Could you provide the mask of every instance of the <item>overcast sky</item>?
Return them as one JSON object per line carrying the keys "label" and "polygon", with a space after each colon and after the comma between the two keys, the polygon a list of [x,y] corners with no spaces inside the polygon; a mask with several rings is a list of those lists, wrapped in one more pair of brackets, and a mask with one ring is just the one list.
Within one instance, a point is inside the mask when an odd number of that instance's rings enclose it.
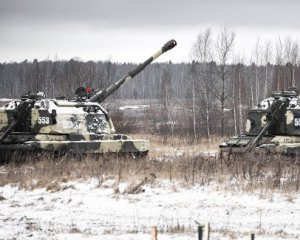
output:
{"label": "overcast sky", "polygon": [[175,62],[190,61],[190,49],[198,33],[207,27],[211,27],[216,34],[222,26],[236,30],[237,36],[234,49],[242,54],[249,55],[258,37],[263,41],[267,39],[276,40],[279,35],[283,37],[289,35],[300,40],[300,1],[290,0],[214,0],[207,1],[197,0],[0,0],[0,62],[21,61],[27,59],[31,61],[35,58],[39,60],[50,59],[68,59],[77,57],[85,61],[90,60],[110,60],[120,62],[140,62],[145,60],[168,40],[173,39],[177,40],[178,46],[160,58],[160,61],[170,61]]}

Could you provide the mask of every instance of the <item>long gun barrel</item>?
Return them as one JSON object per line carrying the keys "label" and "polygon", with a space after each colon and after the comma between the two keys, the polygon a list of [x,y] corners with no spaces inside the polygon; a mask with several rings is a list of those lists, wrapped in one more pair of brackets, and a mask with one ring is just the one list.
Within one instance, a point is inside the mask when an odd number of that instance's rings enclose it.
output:
{"label": "long gun barrel", "polygon": [[175,40],[170,40],[158,51],[156,53],[143,63],[139,64],[136,68],[131,71],[124,77],[108,87],[108,88],[96,91],[95,93],[88,101],[101,103],[103,101],[110,95],[114,92],[122,85],[126,82],[133,78],[138,74],[148,65],[162,54],[175,47],[177,44]]}
{"label": "long gun barrel", "polygon": [[263,138],[270,128],[276,121],[279,122],[280,122],[280,116],[286,112],[286,108],[288,107],[289,103],[289,99],[285,97],[280,97],[282,98],[275,99],[275,100],[272,105],[271,105],[267,111],[267,121],[266,123],[259,132],[257,136],[250,142],[246,148],[248,151],[252,151],[260,142],[262,138]]}

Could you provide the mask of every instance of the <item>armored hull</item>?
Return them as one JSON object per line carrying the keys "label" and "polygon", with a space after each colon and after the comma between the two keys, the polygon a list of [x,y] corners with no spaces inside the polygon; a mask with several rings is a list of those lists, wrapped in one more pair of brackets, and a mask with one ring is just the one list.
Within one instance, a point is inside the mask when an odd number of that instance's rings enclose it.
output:
{"label": "armored hull", "polygon": [[283,155],[292,156],[300,155],[300,137],[296,136],[267,136],[263,137],[260,143],[251,150],[247,148],[247,144],[256,139],[252,136],[242,135],[232,137],[219,145],[221,154],[230,154],[239,155],[251,152],[259,154],[279,154]]}
{"label": "armored hull", "polygon": [[[32,108],[28,109],[22,120],[14,127],[14,131],[7,136],[0,146],[0,151],[15,150],[47,150],[59,152],[98,153],[118,152],[123,153],[148,153],[150,145],[147,140],[132,139],[131,137],[121,134],[116,134],[112,121],[106,111],[97,103],[86,102],[66,101],[51,99],[36,99],[33,104]],[[19,100],[15,100],[0,108],[0,134],[3,135],[9,124],[14,121],[14,117],[16,110],[21,103]]]}

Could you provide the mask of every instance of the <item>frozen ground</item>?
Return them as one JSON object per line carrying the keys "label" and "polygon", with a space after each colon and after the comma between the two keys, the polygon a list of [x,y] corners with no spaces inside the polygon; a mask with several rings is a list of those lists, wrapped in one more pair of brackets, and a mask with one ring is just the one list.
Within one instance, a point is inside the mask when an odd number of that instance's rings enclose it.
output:
{"label": "frozen ground", "polygon": [[209,221],[212,228],[211,239],[250,239],[249,234],[255,233],[258,239],[300,239],[300,194],[258,193],[243,193],[222,189],[222,185],[209,187],[193,186],[180,186],[176,183],[170,183],[166,181],[155,182],[154,184],[144,186],[145,191],[138,194],[122,194],[127,188],[127,184],[123,183],[118,186],[120,193],[116,193],[114,179],[107,180],[100,184],[97,179],[93,178],[87,181],[82,181],[62,183],[60,191],[48,191],[44,189],[26,190],[20,189],[16,186],[7,185],[0,188],[0,194],[3,198],[0,202],[0,239],[85,239],[122,240],[130,239],[135,240],[150,239],[150,228],[153,224],[158,226],[160,240],[178,239],[193,240],[197,239],[196,231],[197,225],[195,221],[202,223]]}

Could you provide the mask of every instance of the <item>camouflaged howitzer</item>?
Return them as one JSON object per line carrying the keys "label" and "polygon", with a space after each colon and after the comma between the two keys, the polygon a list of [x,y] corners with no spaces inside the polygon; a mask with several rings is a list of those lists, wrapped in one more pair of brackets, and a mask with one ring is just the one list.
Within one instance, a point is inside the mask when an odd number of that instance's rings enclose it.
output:
{"label": "camouflaged howitzer", "polygon": [[224,153],[235,154],[251,152],[262,153],[271,153],[287,155],[291,156],[300,154],[300,97],[299,92],[296,88],[292,88],[287,91],[280,91],[272,92],[271,97],[264,100],[253,109],[249,110],[245,129],[245,133],[231,138],[220,144],[221,157]]}
{"label": "camouflaged howitzer", "polygon": [[76,98],[72,100],[46,99],[43,93],[29,94],[18,100],[14,100],[0,108],[0,151],[21,150],[26,150],[30,151],[39,150],[48,150],[56,152],[99,153],[123,153],[144,154],[148,152],[150,145],[148,141],[144,140],[134,139],[122,134],[116,134],[114,126],[110,117],[100,104],[104,100],[115,91],[123,84],[138,74],[148,65],[162,54],[176,46],[176,40],[171,40],[164,45],[160,50],[147,60],[128,73],[125,77],[103,90],[97,90],[92,93],[87,93],[86,89],[82,87],[75,90]]}

